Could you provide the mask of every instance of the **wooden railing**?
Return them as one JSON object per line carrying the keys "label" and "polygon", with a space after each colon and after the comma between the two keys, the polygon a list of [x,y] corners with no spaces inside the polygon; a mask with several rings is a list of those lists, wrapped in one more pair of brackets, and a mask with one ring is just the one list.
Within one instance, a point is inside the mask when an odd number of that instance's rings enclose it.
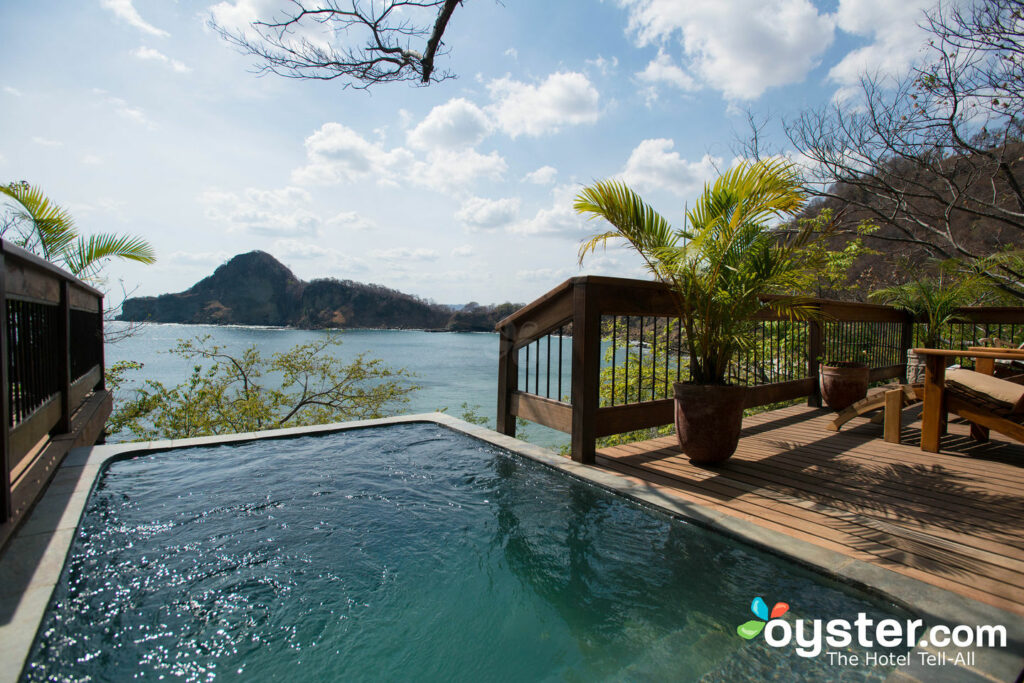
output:
{"label": "wooden railing", "polygon": [[[517,417],[570,433],[572,458],[592,463],[598,438],[669,424],[673,421],[672,383],[689,379],[689,365],[676,306],[667,288],[660,283],[585,275],[568,280],[496,325],[500,336],[497,430],[514,436]],[[818,359],[856,358],[869,364],[871,382],[906,377],[906,350],[919,341],[921,325],[902,309],[879,305],[815,300],[819,315],[815,321],[796,322],[769,314],[752,321],[749,347],[736,356],[729,370],[729,381],[748,386],[747,408],[807,397],[809,405],[820,406]],[[950,328],[950,343],[966,348],[989,336],[1019,343],[1024,339],[1024,308],[963,308],[961,319]]]}
{"label": "wooden railing", "polygon": [[0,318],[0,487],[0,546],[4,543],[38,497],[70,448],[94,442],[101,437],[103,425],[110,412],[111,397],[104,389],[103,330],[103,293],[29,252],[0,239],[0,300],[5,308]]}

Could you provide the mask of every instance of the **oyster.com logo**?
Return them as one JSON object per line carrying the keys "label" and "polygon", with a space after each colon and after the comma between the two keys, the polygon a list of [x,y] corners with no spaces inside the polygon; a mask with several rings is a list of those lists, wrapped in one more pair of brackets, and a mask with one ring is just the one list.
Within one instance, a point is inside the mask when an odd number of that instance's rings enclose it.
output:
{"label": "oyster.com logo", "polygon": [[758,619],[750,620],[737,627],[737,633],[745,639],[749,640],[754,638],[759,635],[770,620],[782,617],[789,609],[789,605],[784,602],[777,602],[769,612],[767,605],[762,597],[755,597],[751,604],[751,611]]}
{"label": "oyster.com logo", "polygon": [[[737,626],[737,634],[748,641],[762,634],[766,645],[773,648],[795,647],[796,654],[806,658],[826,654],[831,664],[850,665],[908,665],[913,650],[924,666],[944,665],[948,662],[960,666],[974,666],[976,653],[972,648],[1006,648],[1007,628],[999,624],[936,624],[930,627],[920,618],[895,619],[891,618],[877,619],[859,611],[854,619],[781,619],[790,611],[790,604],[778,601],[770,610],[762,597],[755,597],[749,608],[756,618]],[[846,651],[852,645],[868,652],[858,654]],[[938,652],[928,651],[929,645],[942,651]],[[880,647],[884,652],[871,652]]]}

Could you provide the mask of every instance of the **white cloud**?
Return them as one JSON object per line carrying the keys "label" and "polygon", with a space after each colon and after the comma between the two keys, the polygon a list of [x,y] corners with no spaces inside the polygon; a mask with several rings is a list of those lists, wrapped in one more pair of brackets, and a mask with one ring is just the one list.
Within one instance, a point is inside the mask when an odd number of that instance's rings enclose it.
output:
{"label": "white cloud", "polygon": [[508,56],[515,60],[518,59],[518,51],[514,48],[508,48],[504,53],[505,56]]}
{"label": "white cloud", "polygon": [[485,155],[471,149],[453,151],[449,150],[438,150],[429,153],[426,160],[414,163],[406,180],[436,190],[457,195],[466,194],[471,186],[483,179],[500,180],[507,170],[507,163],[495,150]]}
{"label": "white cloud", "polygon": [[476,249],[472,246],[467,244],[455,248],[451,250],[450,254],[452,257],[459,258],[470,257],[476,255]]}
{"label": "white cloud", "polygon": [[157,50],[149,47],[140,46],[131,52],[133,56],[141,60],[156,61],[165,64],[178,73],[186,73],[191,71],[191,68],[186,65],[182,62],[171,58]]}
{"label": "white cloud", "polygon": [[520,280],[536,282],[554,281],[553,284],[561,281],[576,274],[572,269],[566,268],[553,269],[551,268],[543,268],[539,269],[521,270],[516,272],[515,277]]}
{"label": "white cloud", "polygon": [[675,63],[670,55],[660,48],[657,57],[650,62],[643,71],[637,73],[637,77],[644,82],[654,84],[667,84],[685,91],[691,91],[700,88],[695,80],[684,70]]}
{"label": "white cloud", "polygon": [[547,185],[553,183],[557,175],[557,169],[549,165],[545,165],[525,175],[522,180],[526,182],[543,185]]}
{"label": "white cloud", "polygon": [[643,140],[633,150],[620,176],[624,182],[640,190],[663,189],[683,197],[693,196],[701,189],[705,181],[715,175],[715,166],[721,164],[721,160],[706,155],[698,161],[688,161],[682,158],[678,152],[673,151],[674,142],[668,139],[661,138]]}
{"label": "white cloud", "polygon": [[80,162],[85,165],[99,165],[103,163],[103,157],[95,154],[86,154],[81,157]]}
{"label": "white cloud", "polygon": [[93,92],[102,97],[105,102],[113,107],[115,112],[120,116],[150,129],[155,128],[155,125],[150,121],[141,108],[132,106],[122,98],[111,96],[105,90],[94,88]]}
{"label": "white cloud", "polygon": [[387,151],[378,143],[369,141],[352,129],[339,123],[328,122],[306,139],[305,144],[309,163],[292,172],[292,181],[298,184],[331,184],[375,177],[382,183],[393,183],[396,171],[404,166],[408,167],[413,159],[412,154],[403,148]]}
{"label": "white cloud", "polygon": [[376,227],[376,223],[371,219],[366,218],[354,211],[342,212],[330,219],[326,220],[326,225],[339,226],[348,230],[365,231]]}
{"label": "white cloud", "polygon": [[374,258],[386,261],[392,261],[400,263],[410,261],[436,261],[440,256],[436,250],[424,248],[418,248],[398,247],[398,248],[371,250],[368,254]]}
{"label": "white cloud", "polygon": [[62,142],[57,140],[38,136],[32,137],[32,141],[36,144],[41,146],[54,148],[63,146]]}
{"label": "white cloud", "polygon": [[368,271],[369,267],[365,259],[353,256],[330,247],[326,247],[313,243],[306,239],[281,238],[274,241],[270,248],[272,255],[283,261],[295,260],[316,263],[315,277],[324,277],[330,275],[324,270],[332,270],[343,271],[347,273]]}
{"label": "white cloud", "polygon": [[575,196],[580,188],[575,185],[568,184],[555,187],[552,191],[552,204],[548,207],[540,209],[530,218],[511,225],[507,230],[512,233],[526,235],[554,235],[573,238],[579,238],[593,231],[583,216],[577,213],[573,207]]}
{"label": "white cloud", "polygon": [[232,254],[225,251],[207,252],[183,251],[176,251],[163,258],[160,259],[161,264],[184,265],[198,267],[215,266],[224,263],[232,257]]}
{"label": "white cloud", "polygon": [[410,183],[444,192],[459,194],[468,192],[468,187],[482,179],[499,180],[508,168],[505,160],[495,152],[483,154],[471,148],[450,149],[438,148],[428,151],[424,158],[419,159],[408,149],[401,147],[386,150],[382,144],[367,140],[355,131],[339,123],[331,122],[324,125],[306,140],[308,164],[293,171],[291,180],[297,184],[330,184],[375,178],[379,184],[390,185]]}
{"label": "white cloud", "polygon": [[768,88],[801,82],[816,65],[835,35],[832,16],[820,13],[809,0],[734,0],[728,3],[717,0],[618,0],[629,12],[629,30],[639,46],[667,44],[677,34],[683,46],[685,70],[697,75],[704,85],[720,90],[729,99],[756,99]]}
{"label": "white cloud", "polygon": [[146,33],[156,36],[167,37],[169,33],[152,25],[144,20],[133,5],[133,0],[101,0],[101,5],[105,8],[112,11],[116,16],[126,22],[130,25]]}
{"label": "white cloud", "polygon": [[19,90],[11,86],[4,86],[2,90],[6,93],[16,97],[22,97],[23,93]]}
{"label": "white cloud", "polygon": [[539,85],[533,85],[513,80],[509,77],[493,80],[487,86],[493,102],[487,109],[497,126],[513,138],[521,135],[536,136],[556,132],[565,126],[596,122],[600,116],[598,91],[584,74],[576,72],[560,72],[551,75]]}
{"label": "white cloud", "polygon": [[472,230],[483,229],[495,229],[511,223],[517,216],[521,201],[517,198],[490,199],[478,197],[468,197],[454,216]]}
{"label": "white cloud", "polygon": [[873,43],[850,52],[829,71],[829,79],[841,86],[840,94],[849,93],[859,85],[861,76],[865,73],[882,76],[899,74],[921,57],[928,35],[919,25],[924,16],[923,11],[935,5],[934,0],[904,0],[895,3],[884,0],[840,0],[835,17],[838,28],[848,33],[871,39]]}
{"label": "white cloud", "polygon": [[311,237],[317,235],[323,221],[307,207],[311,199],[308,191],[295,187],[287,187],[275,190],[246,189],[241,194],[214,189],[203,192],[198,201],[206,207],[205,215],[212,220],[227,223],[228,231],[268,236],[300,236]]}
{"label": "white cloud", "polygon": [[[240,34],[250,39],[258,39],[258,34],[251,25],[258,20],[269,20],[281,15],[281,2],[277,0],[225,0],[209,7],[209,16],[215,24],[234,34]],[[321,23],[315,20],[306,20],[290,27],[288,32],[281,37],[289,45],[301,46],[304,42],[322,49],[329,49],[332,35],[330,23]]]}
{"label": "white cloud", "polygon": [[619,62],[617,57],[613,56],[610,60],[605,58],[601,54],[597,58],[584,60],[586,64],[595,68],[604,76],[605,76],[617,69]]}
{"label": "white cloud", "polygon": [[491,124],[484,111],[464,98],[455,98],[442,105],[434,107],[421,123],[406,135],[410,146],[419,149],[449,149],[473,147],[480,143],[490,132]]}

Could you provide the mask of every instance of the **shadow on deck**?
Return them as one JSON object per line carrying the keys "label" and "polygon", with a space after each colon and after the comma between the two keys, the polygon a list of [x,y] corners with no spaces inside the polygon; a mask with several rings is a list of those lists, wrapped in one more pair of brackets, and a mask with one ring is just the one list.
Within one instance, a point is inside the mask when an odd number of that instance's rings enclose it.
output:
{"label": "shadow on deck", "polygon": [[920,451],[920,428],[914,408],[907,412],[900,446],[882,440],[882,427],[859,418],[837,433],[825,429],[834,414],[826,410],[795,406],[746,418],[738,450],[731,460],[718,467],[693,466],[679,451],[674,436],[598,450],[596,464],[657,486],[664,494],[696,503],[1018,614],[1024,614],[1024,446],[996,439],[982,444],[969,439],[967,424],[951,422],[938,455]]}

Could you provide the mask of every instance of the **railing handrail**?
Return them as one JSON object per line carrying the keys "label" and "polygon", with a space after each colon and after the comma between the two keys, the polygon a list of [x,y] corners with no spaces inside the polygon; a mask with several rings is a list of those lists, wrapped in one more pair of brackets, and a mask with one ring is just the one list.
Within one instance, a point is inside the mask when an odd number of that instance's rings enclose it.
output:
{"label": "railing handrail", "polygon": [[[595,285],[626,290],[653,290],[668,293],[669,285],[655,281],[592,275],[584,275],[569,278],[528,304],[498,322],[494,330],[499,331],[530,317],[538,311],[570,296],[573,288],[578,285]],[[855,312],[862,313],[879,313],[878,318],[871,316],[871,320],[893,320],[908,315],[906,310],[895,306],[862,302],[854,302],[807,296],[806,301],[819,307],[823,315],[823,323],[831,320],[850,321],[843,313]],[[1005,318],[1007,322],[1024,322],[1024,308],[1012,306],[967,306],[956,309],[956,319],[969,322],[984,317],[990,322],[999,322],[991,317]],[[571,311],[563,318],[562,323],[568,323],[572,319]],[[923,316],[916,316],[912,322],[927,322]],[[761,298],[766,301],[779,298],[773,294]],[[663,315],[674,315],[675,311],[666,309]],[[598,299],[602,314],[608,313]],[[775,319],[766,315],[766,319]]]}
{"label": "railing handrail", "polygon": [[[502,338],[499,363],[498,430],[514,436],[516,415],[571,433],[573,458],[592,461],[596,437],[672,422],[671,398],[652,398],[623,404],[601,405],[599,398],[603,320],[626,318],[626,345],[630,318],[638,319],[639,329],[644,330],[644,319],[679,318],[679,310],[668,286],[655,281],[584,275],[570,278],[495,325]],[[806,375],[749,385],[748,407],[806,396],[810,405],[819,405],[819,358],[833,355],[846,334],[864,334],[864,330],[879,330],[882,354],[872,352],[871,382],[906,376],[906,350],[913,346],[914,324],[926,321],[904,309],[882,304],[850,302],[811,297],[805,300],[821,312],[807,323],[803,338]],[[529,392],[529,367],[525,387],[519,386],[519,353],[524,347],[528,363],[530,346],[537,343],[534,361],[538,375],[541,355],[540,344],[544,337],[557,333],[561,344],[562,332],[571,328],[571,400],[567,403],[560,395],[553,398]],[[1002,324],[1024,324],[1024,307],[996,306],[974,306],[959,309],[953,324],[980,325],[998,325],[1001,334]],[[791,321],[791,317],[762,310],[754,319],[763,323]],[[550,382],[550,356],[544,371]],[[556,374],[561,377],[561,354]]]}
{"label": "railing handrail", "polygon": [[0,240],[0,546],[4,543],[47,484],[56,467],[71,447],[94,442],[101,434],[104,421],[110,412],[111,398],[104,386],[103,321],[103,293],[79,278],[40,257],[5,240]]}
{"label": "railing handrail", "polygon": [[66,281],[102,300],[104,293],[67,271],[35,254],[4,239],[0,239],[0,248],[6,256],[15,258],[57,277],[60,281]]}

